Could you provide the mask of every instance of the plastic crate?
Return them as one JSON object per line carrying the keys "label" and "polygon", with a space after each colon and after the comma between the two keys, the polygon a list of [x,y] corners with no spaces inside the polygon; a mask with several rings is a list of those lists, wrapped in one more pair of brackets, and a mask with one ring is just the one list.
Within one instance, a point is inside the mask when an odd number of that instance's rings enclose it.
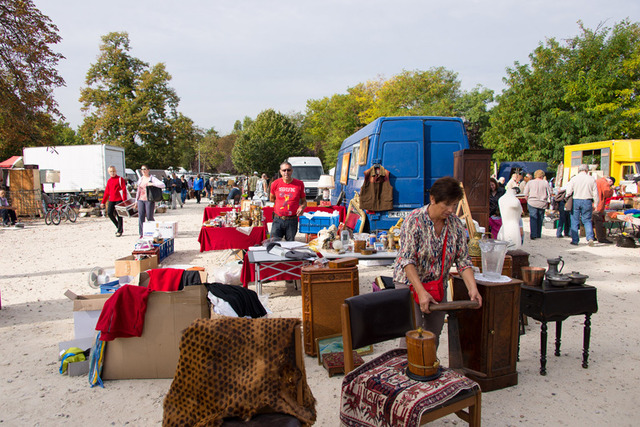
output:
{"label": "plastic crate", "polygon": [[321,216],[310,218],[303,216],[299,217],[299,232],[302,233],[313,234],[317,234],[321,229],[330,227],[332,225],[339,226],[339,218],[338,214],[333,216]]}
{"label": "plastic crate", "polygon": [[174,239],[166,239],[160,244],[154,244],[154,250],[137,251],[133,251],[131,255],[158,255],[158,263],[162,262],[167,256],[171,255],[174,251]]}
{"label": "plastic crate", "polygon": [[118,280],[114,280],[116,281],[109,282],[105,284],[100,285],[100,294],[104,294],[113,293],[118,289],[119,289],[121,285]]}

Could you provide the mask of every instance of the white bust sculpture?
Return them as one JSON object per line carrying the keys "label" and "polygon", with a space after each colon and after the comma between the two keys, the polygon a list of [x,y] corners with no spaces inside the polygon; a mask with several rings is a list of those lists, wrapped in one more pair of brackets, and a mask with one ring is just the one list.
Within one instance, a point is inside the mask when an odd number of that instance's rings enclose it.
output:
{"label": "white bust sculpture", "polygon": [[508,241],[515,246],[509,246],[509,249],[517,249],[522,246],[520,228],[520,221],[522,214],[522,207],[513,189],[508,189],[502,197],[498,201],[502,221],[502,225],[497,236],[498,240]]}

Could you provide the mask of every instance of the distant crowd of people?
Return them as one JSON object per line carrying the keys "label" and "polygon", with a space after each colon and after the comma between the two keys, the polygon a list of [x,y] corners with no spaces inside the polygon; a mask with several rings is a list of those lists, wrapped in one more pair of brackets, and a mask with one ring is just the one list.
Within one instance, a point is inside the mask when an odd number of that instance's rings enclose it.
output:
{"label": "distant crowd of people", "polygon": [[546,211],[549,207],[558,213],[558,225],[556,231],[556,238],[571,237],[571,245],[579,245],[579,225],[583,224],[588,245],[592,246],[596,240],[601,243],[608,244],[614,243],[607,239],[605,227],[605,201],[614,195],[615,177],[605,177],[595,178],[589,174],[589,170],[587,164],[581,164],[578,169],[578,173],[567,182],[560,186],[554,185],[554,179],[547,181],[545,172],[541,170],[535,171],[533,175],[514,173],[506,183],[504,177],[497,179],[491,176],[489,186],[489,202],[491,231],[495,238],[501,223],[500,218],[499,199],[509,191],[524,196],[530,220],[530,238],[534,240],[540,238]]}

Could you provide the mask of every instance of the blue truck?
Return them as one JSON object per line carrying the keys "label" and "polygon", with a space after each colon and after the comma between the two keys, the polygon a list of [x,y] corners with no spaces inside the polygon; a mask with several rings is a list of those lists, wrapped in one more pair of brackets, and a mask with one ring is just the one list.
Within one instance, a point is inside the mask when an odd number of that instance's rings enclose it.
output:
{"label": "blue truck", "polygon": [[397,223],[398,219],[407,215],[413,210],[428,203],[430,186],[440,177],[453,175],[454,152],[469,148],[469,144],[463,120],[455,117],[435,117],[416,116],[412,117],[380,117],[344,140],[339,151],[335,172],[336,189],[332,194],[332,203],[336,204],[341,195],[346,205],[361,188],[364,181],[364,172],[373,165],[379,164],[390,172],[390,182],[393,188],[393,210],[378,212],[367,212],[368,230],[387,230]]}

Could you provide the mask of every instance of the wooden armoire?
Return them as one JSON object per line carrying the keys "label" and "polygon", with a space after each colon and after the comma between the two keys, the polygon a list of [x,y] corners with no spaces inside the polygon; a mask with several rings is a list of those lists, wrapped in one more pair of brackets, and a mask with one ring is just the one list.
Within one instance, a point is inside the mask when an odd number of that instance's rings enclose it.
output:
{"label": "wooden armoire", "polygon": [[479,225],[488,229],[489,215],[489,193],[490,161],[493,150],[481,149],[464,149],[454,153],[454,177],[463,184],[470,209],[472,218],[477,221]]}

